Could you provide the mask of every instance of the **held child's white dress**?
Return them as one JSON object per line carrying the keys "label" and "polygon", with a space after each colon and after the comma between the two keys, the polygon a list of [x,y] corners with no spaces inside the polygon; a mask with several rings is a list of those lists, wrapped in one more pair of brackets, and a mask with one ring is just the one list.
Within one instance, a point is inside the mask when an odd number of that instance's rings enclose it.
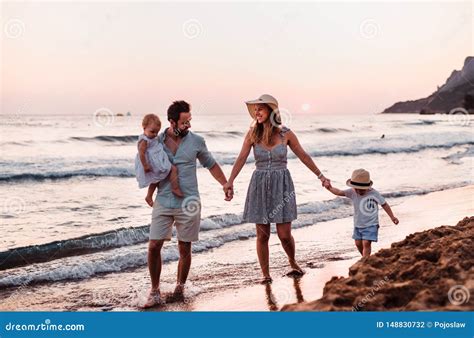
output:
{"label": "held child's white dress", "polygon": [[145,155],[148,163],[151,168],[150,172],[145,173],[143,165],[140,160],[140,156],[138,152],[135,159],[135,169],[136,177],[138,182],[139,188],[144,188],[149,186],[150,184],[159,182],[167,177],[171,168],[171,164],[167,155],[163,148],[163,145],[159,142],[158,137],[151,139],[143,134],[139,136],[137,147],[141,140],[148,143]]}

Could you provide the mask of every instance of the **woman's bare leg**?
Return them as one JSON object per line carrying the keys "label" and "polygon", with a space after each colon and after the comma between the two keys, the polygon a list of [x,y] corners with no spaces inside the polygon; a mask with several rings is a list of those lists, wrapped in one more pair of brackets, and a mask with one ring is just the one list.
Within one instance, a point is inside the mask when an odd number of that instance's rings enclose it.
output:
{"label": "woman's bare leg", "polygon": [[269,246],[268,244],[270,236],[270,224],[256,224],[257,242],[257,253],[260,265],[264,279],[271,281],[269,269]]}
{"label": "woman's bare leg", "polygon": [[295,242],[293,237],[291,233],[291,222],[286,223],[277,223],[277,233],[280,240],[283,248],[287,254],[291,268],[295,271],[303,272],[302,270],[296,262],[295,255]]}

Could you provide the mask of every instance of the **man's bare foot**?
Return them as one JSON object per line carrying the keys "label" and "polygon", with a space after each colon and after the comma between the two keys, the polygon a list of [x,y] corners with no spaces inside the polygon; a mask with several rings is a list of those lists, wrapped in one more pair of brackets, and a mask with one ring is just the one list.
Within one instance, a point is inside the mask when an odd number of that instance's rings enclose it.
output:
{"label": "man's bare foot", "polygon": [[272,278],[270,277],[264,277],[259,283],[263,285],[267,285],[272,283]]}
{"label": "man's bare foot", "polygon": [[180,188],[179,189],[179,185],[177,188],[172,188],[172,193],[178,197],[182,197],[180,198],[184,197],[184,195]]}
{"label": "man's bare foot", "polygon": [[145,199],[145,200],[150,207],[153,207],[154,201],[153,203],[153,198],[154,197],[150,196],[147,195]]}
{"label": "man's bare foot", "polygon": [[144,309],[152,308],[153,307],[157,305],[159,305],[163,303],[161,299],[161,295],[159,290],[151,290],[149,294],[146,303],[141,307]]}
{"label": "man's bare foot", "polygon": [[174,291],[171,294],[167,295],[166,300],[168,302],[177,302],[184,301],[184,293],[185,285],[183,284],[177,284]]}

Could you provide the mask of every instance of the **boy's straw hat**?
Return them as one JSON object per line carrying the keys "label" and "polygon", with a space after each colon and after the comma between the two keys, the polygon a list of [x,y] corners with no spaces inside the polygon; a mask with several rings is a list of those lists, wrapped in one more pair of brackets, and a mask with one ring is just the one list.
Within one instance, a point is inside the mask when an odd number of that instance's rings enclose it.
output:
{"label": "boy's straw hat", "polygon": [[370,179],[370,173],[364,169],[358,169],[353,171],[351,178],[346,181],[346,185],[353,188],[360,189],[368,189],[372,186],[373,182]]}
{"label": "boy's straw hat", "polygon": [[260,104],[266,104],[271,107],[273,111],[277,116],[275,116],[275,117],[277,121],[281,121],[280,117],[278,105],[278,101],[272,96],[268,94],[263,94],[258,98],[254,100],[247,101],[245,102],[247,106],[250,115],[253,119],[257,118],[255,116],[255,105]]}

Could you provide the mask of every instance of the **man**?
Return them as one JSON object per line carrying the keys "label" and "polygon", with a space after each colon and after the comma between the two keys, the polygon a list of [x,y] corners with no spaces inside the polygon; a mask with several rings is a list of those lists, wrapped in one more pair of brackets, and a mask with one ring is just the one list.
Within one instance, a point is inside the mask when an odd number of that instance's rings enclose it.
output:
{"label": "man", "polygon": [[[198,188],[196,170],[196,159],[200,162],[202,166],[208,169],[213,177],[224,187],[227,180],[222,170],[208,150],[202,137],[191,132],[191,118],[190,105],[184,101],[175,101],[168,109],[167,116],[170,126],[158,136],[171,162],[178,168],[178,175],[179,185],[185,197],[181,199],[172,193],[169,177],[159,183],[157,196],[153,207],[148,250],[148,264],[152,287],[144,308],[153,307],[161,302],[159,285],[162,265],[161,252],[164,241],[171,239],[173,223],[176,228],[180,258],[178,263],[177,284],[173,296],[182,297],[185,283],[187,279],[191,264],[191,243],[197,241],[200,224],[201,207]],[[225,200],[230,201],[234,195],[232,189],[224,188]]]}

